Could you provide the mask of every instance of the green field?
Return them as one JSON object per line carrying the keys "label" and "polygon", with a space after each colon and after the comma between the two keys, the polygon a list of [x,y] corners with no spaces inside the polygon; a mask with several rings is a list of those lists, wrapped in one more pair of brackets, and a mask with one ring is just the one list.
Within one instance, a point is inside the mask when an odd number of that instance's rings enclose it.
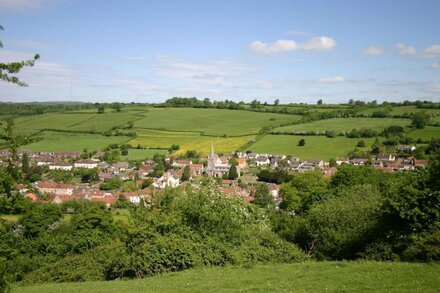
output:
{"label": "green field", "polygon": [[334,119],[321,120],[303,124],[299,124],[276,128],[275,131],[298,132],[304,131],[308,131],[323,132],[327,130],[334,131],[338,133],[344,131],[349,131],[353,129],[368,128],[377,130],[381,130],[390,125],[395,125],[406,126],[410,124],[410,119],[379,118],[336,118]]}
{"label": "green field", "polygon": [[[327,160],[331,158],[341,157],[345,156],[356,147],[357,142],[361,140],[365,141],[368,147],[374,142],[374,138],[365,138],[353,139],[342,137],[328,138],[324,136],[308,136],[286,135],[266,135],[248,148],[248,150],[257,153],[283,154],[290,155],[306,160],[318,159]],[[298,141],[303,138],[305,139],[305,146],[298,146]]]}
{"label": "green field", "polygon": [[204,132],[205,134],[220,135],[233,135],[256,134],[263,126],[270,125],[280,125],[284,123],[299,120],[302,116],[282,114],[261,113],[246,111],[207,109],[183,108],[155,108],[143,113],[144,118],[135,122],[135,127],[174,131],[191,131]]}
{"label": "green field", "polygon": [[134,160],[143,160],[147,158],[150,159],[157,153],[164,155],[168,152],[166,150],[158,149],[129,149],[128,155],[126,156],[121,156],[121,160],[125,161]]}
{"label": "green field", "polygon": [[429,140],[433,138],[440,138],[440,127],[426,126],[425,128],[421,129],[417,129],[413,130],[407,134],[407,136],[412,138],[416,139],[420,138],[424,140]]}
{"label": "green field", "polygon": [[22,116],[15,119],[16,128],[18,133],[25,133],[34,132],[43,129],[54,129],[61,130],[102,132],[110,129],[116,127],[126,124],[130,121],[134,121],[143,117],[137,115],[132,112],[122,112],[118,113],[112,112],[102,114],[90,113],[78,113],[53,113],[38,115],[26,116]]}
{"label": "green field", "polygon": [[43,139],[24,146],[21,149],[35,151],[81,151],[86,147],[89,151],[100,150],[113,143],[123,143],[131,138],[124,136],[115,136],[109,137],[97,134],[74,133],[60,132],[46,131],[41,136]]}
{"label": "green field", "polygon": [[307,262],[294,264],[279,264],[259,265],[248,267],[217,267],[164,274],[159,276],[129,281],[122,280],[101,282],[46,284],[13,288],[12,292],[32,293],[43,292],[47,293],[56,292],[74,293],[81,292],[217,292],[340,292],[438,292],[440,284],[440,266],[436,264],[361,262]]}
{"label": "green field", "polygon": [[169,148],[172,144],[176,144],[180,146],[180,150],[176,152],[178,154],[183,153],[188,150],[195,150],[203,154],[208,154],[210,150],[210,145],[213,141],[216,152],[221,153],[229,153],[238,149],[251,140],[255,138],[253,135],[236,137],[217,137],[203,136],[198,133],[192,132],[159,131],[155,130],[140,129],[136,129],[138,137],[128,142],[134,146],[139,144],[151,148]]}
{"label": "green field", "polygon": [[[429,114],[430,115],[440,115],[440,109],[428,109],[418,108],[415,106],[410,106],[412,105],[408,106],[396,106],[392,107],[390,112],[387,114],[392,115],[398,115],[409,114],[423,111]],[[372,108],[370,108],[365,109],[359,112],[359,114],[361,114],[372,115],[374,112],[381,111],[387,108],[388,107],[383,106]]]}

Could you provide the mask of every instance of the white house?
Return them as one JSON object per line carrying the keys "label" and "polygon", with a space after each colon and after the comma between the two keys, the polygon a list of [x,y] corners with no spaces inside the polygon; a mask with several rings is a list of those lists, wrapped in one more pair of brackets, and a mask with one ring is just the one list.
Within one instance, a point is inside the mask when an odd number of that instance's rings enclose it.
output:
{"label": "white house", "polygon": [[179,186],[180,182],[179,177],[176,175],[174,175],[169,172],[166,172],[162,177],[158,178],[154,184],[154,187],[161,189],[163,189],[167,187],[175,187]]}
{"label": "white house", "polygon": [[75,168],[85,168],[90,169],[97,168],[98,162],[99,161],[89,160],[80,160],[74,163],[74,165]]}
{"label": "white house", "polygon": [[71,171],[73,167],[71,164],[62,162],[58,162],[56,163],[51,164],[53,165],[49,165],[49,169],[52,170],[58,170]]}

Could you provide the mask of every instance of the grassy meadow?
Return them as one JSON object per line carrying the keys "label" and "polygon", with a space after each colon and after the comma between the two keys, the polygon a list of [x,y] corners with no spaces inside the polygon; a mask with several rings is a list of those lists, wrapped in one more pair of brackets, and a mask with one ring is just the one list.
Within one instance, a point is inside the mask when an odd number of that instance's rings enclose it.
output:
{"label": "grassy meadow", "polygon": [[42,139],[22,147],[22,149],[34,151],[81,151],[86,147],[89,151],[96,150],[100,150],[113,143],[123,143],[129,140],[131,138],[124,136],[115,136],[109,137],[98,134],[76,133],[46,131],[39,135]]}
{"label": "grassy meadow", "polygon": [[46,284],[12,288],[12,292],[16,293],[61,292],[69,293],[86,292],[227,292],[317,292],[437,292],[440,284],[440,265],[436,264],[372,262],[307,262],[292,264],[274,264],[238,267],[231,266],[221,267],[215,267],[172,273],[136,280],[123,280],[100,282]]}
{"label": "grassy meadow", "polygon": [[[258,153],[284,154],[308,160],[317,159],[328,160],[331,158],[342,157],[347,156],[348,153],[355,148],[357,143],[361,140],[365,141],[368,147],[374,142],[374,138],[365,138],[353,139],[342,137],[329,138],[324,136],[310,136],[288,135],[266,135],[248,148],[248,150]],[[305,146],[298,146],[298,141],[303,138],[305,139]]]}
{"label": "grassy meadow", "polygon": [[306,131],[310,131],[323,132],[327,130],[334,131],[338,133],[344,131],[349,131],[353,129],[368,128],[377,130],[381,130],[391,125],[406,126],[410,125],[410,119],[380,118],[335,118],[333,119],[329,119],[316,121],[308,123],[291,125],[283,127],[276,128],[275,131],[297,132]]}
{"label": "grassy meadow", "polygon": [[134,160],[143,160],[147,158],[150,159],[157,153],[163,155],[167,153],[167,151],[162,149],[129,149],[128,155],[124,156],[120,156],[121,160],[127,161]]}
{"label": "grassy meadow", "polygon": [[420,138],[424,140],[429,140],[433,138],[440,138],[440,127],[426,126],[425,128],[421,129],[413,129],[406,135],[412,138],[416,139]]}
{"label": "grassy meadow", "polygon": [[232,136],[250,134],[256,134],[263,126],[272,125],[276,126],[285,123],[299,120],[302,116],[294,115],[265,113],[261,113],[246,111],[185,108],[154,108],[142,113],[146,117],[135,122],[135,127],[174,131],[196,131],[211,135],[225,135]]}

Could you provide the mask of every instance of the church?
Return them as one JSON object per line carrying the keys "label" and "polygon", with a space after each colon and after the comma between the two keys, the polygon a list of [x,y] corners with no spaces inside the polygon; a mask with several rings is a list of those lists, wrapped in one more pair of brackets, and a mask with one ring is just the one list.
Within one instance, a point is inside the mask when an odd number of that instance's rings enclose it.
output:
{"label": "church", "polygon": [[[224,163],[214,151],[214,146],[212,141],[211,144],[211,149],[210,153],[208,157],[208,161],[207,166],[205,170],[207,174],[213,177],[222,177],[229,172],[231,165],[228,163]],[[238,165],[237,168],[237,173],[240,174],[240,171]]]}

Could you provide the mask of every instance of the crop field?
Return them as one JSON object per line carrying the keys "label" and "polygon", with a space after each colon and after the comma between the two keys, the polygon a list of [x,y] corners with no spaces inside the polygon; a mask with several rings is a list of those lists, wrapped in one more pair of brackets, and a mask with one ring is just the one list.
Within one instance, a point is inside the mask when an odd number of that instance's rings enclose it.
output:
{"label": "crop field", "polygon": [[143,117],[137,116],[131,112],[121,112],[119,113],[107,113],[101,114],[89,113],[91,114],[83,113],[75,113],[69,114],[53,113],[38,115],[26,116],[22,116],[15,119],[16,128],[18,133],[28,133],[37,131],[43,129],[72,130],[73,131],[97,131],[99,132],[109,130],[113,127],[120,126],[126,124],[130,121],[134,121]]}
{"label": "crop field", "polygon": [[141,129],[136,129],[137,134],[138,136],[134,139],[128,142],[134,146],[139,145],[151,148],[169,148],[172,144],[176,144],[180,146],[180,150],[175,153],[180,154],[186,151],[191,150],[195,150],[203,154],[209,154],[211,141],[213,141],[216,152],[221,153],[229,153],[236,150],[256,137],[251,135],[236,137],[217,137],[203,136],[198,133],[192,132],[184,132],[164,131]]}
{"label": "crop field", "polygon": [[[409,114],[423,111],[429,114],[430,115],[440,115],[440,109],[426,109],[418,108],[415,106],[410,106],[412,105],[408,106],[396,106],[392,107],[390,112],[387,114],[392,115],[398,115]],[[370,115],[377,111],[381,111],[385,109],[387,107],[378,107],[374,108],[368,108],[361,111],[358,113],[363,114]]]}
{"label": "crop field", "polygon": [[173,131],[196,131],[211,135],[217,135],[221,136],[225,134],[231,136],[249,134],[256,134],[263,126],[270,125],[280,125],[284,123],[299,120],[302,116],[295,115],[264,113],[260,113],[248,111],[223,110],[213,109],[175,108],[155,108],[145,112],[140,112],[146,117],[135,122],[135,127],[140,128],[146,128]]}
{"label": "crop field", "polygon": [[13,288],[12,292],[18,293],[57,292],[73,293],[82,292],[178,292],[437,292],[440,282],[440,265],[434,264],[378,262],[365,262],[310,262],[291,264],[278,264],[258,265],[247,267],[230,266],[188,270],[180,272],[167,273],[157,276],[142,279],[76,283],[55,283]]}
{"label": "crop field", "polygon": [[23,146],[21,149],[35,151],[81,151],[86,147],[89,151],[100,150],[113,143],[123,143],[131,138],[124,136],[109,137],[97,134],[70,133],[64,132],[60,132],[46,131],[41,135],[42,139],[33,143]]}
{"label": "crop field", "polygon": [[[362,139],[369,147],[374,142],[374,138],[365,138],[353,139],[342,137],[328,138],[324,136],[309,136],[287,135],[266,135],[247,149],[257,153],[284,154],[307,160],[317,159],[328,160],[332,158],[348,156],[346,155],[355,148],[357,143]],[[303,138],[305,139],[305,146],[298,146],[298,141]]]}
{"label": "crop field", "polygon": [[126,156],[121,156],[121,160],[127,161],[134,160],[138,160],[151,159],[157,153],[164,155],[168,152],[166,150],[158,149],[129,149],[128,155]]}
{"label": "crop field", "polygon": [[420,138],[424,140],[429,140],[433,138],[440,138],[440,127],[427,126],[423,129],[417,129],[413,130],[407,134],[407,136],[412,138],[416,139]]}
{"label": "crop field", "polygon": [[349,131],[353,129],[368,128],[377,130],[381,130],[388,126],[393,125],[406,126],[410,124],[410,119],[380,118],[335,118],[333,119],[321,120],[303,124],[299,124],[291,125],[283,127],[276,128],[275,131],[297,132],[306,131],[310,131],[323,132],[327,130],[334,131],[338,133],[344,131]]}

